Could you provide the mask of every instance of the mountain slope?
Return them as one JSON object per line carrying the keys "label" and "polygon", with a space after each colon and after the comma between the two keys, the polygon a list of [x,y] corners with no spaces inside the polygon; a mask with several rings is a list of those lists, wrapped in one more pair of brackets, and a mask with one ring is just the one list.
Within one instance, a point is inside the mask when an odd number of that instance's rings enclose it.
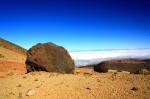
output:
{"label": "mountain slope", "polygon": [[27,50],[15,44],[5,40],[1,38],[0,39],[0,59],[2,59],[12,61],[21,62],[25,62]]}

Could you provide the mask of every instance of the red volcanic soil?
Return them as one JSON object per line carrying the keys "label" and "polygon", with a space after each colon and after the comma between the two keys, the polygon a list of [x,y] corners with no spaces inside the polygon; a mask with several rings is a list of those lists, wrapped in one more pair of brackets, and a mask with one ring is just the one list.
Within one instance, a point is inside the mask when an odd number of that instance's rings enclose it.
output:
{"label": "red volcanic soil", "polygon": [[129,58],[129,59],[116,60],[103,61],[103,62],[108,63],[138,63],[143,62],[141,60]]}
{"label": "red volcanic soil", "polygon": [[[150,91],[150,75],[138,75],[123,73],[118,72],[114,73],[102,73],[94,72],[92,68],[75,68],[75,73],[73,74],[63,74],[47,72],[31,72],[26,74],[26,65],[23,63],[16,62],[3,60],[0,60],[0,92],[0,99],[150,99],[149,95]],[[30,95],[26,95],[30,89],[31,90]]]}
{"label": "red volcanic soil", "polygon": [[[10,61],[4,60],[0,60],[0,72],[8,72],[12,71],[18,73],[26,73],[27,72],[26,69],[26,64],[25,63]],[[98,72],[96,72],[92,69],[86,68],[75,68],[75,74],[87,74],[85,73],[92,74],[98,74]]]}
{"label": "red volcanic soil", "polygon": [[26,73],[26,67],[25,63],[17,62],[10,61],[4,60],[0,60],[0,72],[6,72],[13,71],[21,73]]}

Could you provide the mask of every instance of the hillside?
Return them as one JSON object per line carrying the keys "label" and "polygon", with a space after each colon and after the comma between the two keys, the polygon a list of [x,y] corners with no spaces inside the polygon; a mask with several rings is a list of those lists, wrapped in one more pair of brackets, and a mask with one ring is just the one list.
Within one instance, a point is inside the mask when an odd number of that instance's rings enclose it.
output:
{"label": "hillside", "polygon": [[12,61],[21,62],[25,62],[27,50],[15,44],[1,38],[0,39],[0,59],[2,59]]}
{"label": "hillside", "polygon": [[[103,73],[95,72],[92,65],[86,66],[88,67],[75,68],[74,74],[63,74],[51,72],[46,72],[42,71],[38,72],[33,72],[27,73],[26,68],[25,60],[26,58],[26,54],[27,50],[24,49],[19,46],[5,40],[1,39],[0,40],[0,84],[3,86],[0,86],[0,99],[150,99],[149,97],[150,89],[150,75],[137,75],[131,74],[127,72],[111,72]],[[133,60],[129,59],[131,60],[120,60],[108,61],[111,63],[116,62],[120,62],[124,63],[125,62],[129,63],[133,61],[136,63],[141,62],[138,60]],[[142,60],[145,62],[150,62],[150,60]]]}

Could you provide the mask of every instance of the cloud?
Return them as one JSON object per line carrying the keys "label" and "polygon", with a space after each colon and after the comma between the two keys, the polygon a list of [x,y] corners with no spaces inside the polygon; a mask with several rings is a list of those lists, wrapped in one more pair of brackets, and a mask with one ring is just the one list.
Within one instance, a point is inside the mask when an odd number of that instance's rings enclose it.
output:
{"label": "cloud", "polygon": [[121,59],[129,58],[144,59],[149,59],[150,57],[150,49],[136,49],[132,50],[107,50],[91,51],[79,51],[69,52],[71,56],[74,60],[75,61],[75,65],[78,67],[79,66],[84,66],[93,64],[97,64],[101,62],[106,60]]}

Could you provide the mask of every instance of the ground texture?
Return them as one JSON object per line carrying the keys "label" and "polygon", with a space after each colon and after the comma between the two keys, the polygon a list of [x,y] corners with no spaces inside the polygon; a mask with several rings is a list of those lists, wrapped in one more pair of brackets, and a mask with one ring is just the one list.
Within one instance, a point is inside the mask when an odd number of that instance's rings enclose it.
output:
{"label": "ground texture", "polygon": [[[150,99],[150,75],[139,75],[117,72],[119,73],[98,73],[93,71],[93,69],[87,68],[76,68],[74,74],[60,74],[56,73],[40,72],[33,72],[26,74],[25,64],[24,63],[20,63],[7,61],[2,61],[1,59],[0,64],[0,99]],[[27,96],[27,91],[31,89],[32,90],[31,95]]]}

